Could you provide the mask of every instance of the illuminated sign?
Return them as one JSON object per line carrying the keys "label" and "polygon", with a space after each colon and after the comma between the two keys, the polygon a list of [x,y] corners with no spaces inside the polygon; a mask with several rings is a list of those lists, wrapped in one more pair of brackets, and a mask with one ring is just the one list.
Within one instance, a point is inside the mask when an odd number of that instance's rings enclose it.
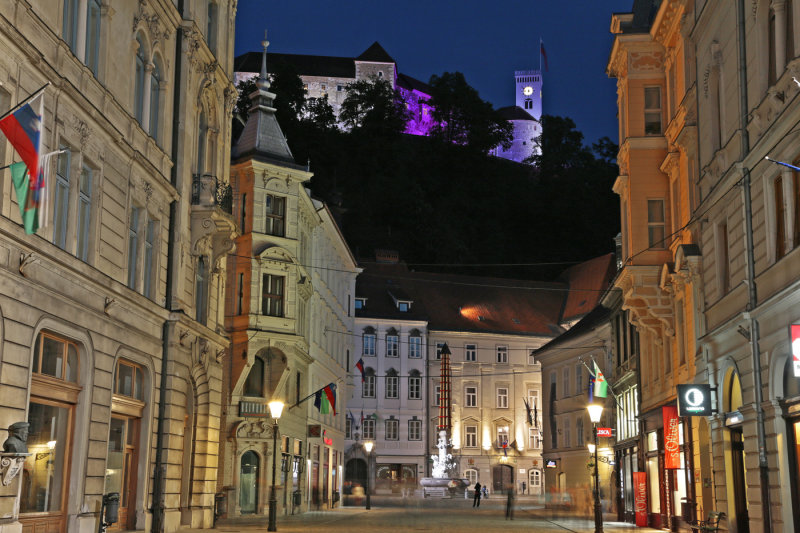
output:
{"label": "illuminated sign", "polygon": [[608,428],[598,427],[597,430],[597,436],[600,437],[612,437],[612,428]]}
{"label": "illuminated sign", "polygon": [[675,406],[662,406],[663,424],[663,430],[665,451],[664,458],[664,469],[677,469],[681,468],[680,453],[679,430],[679,420],[678,411]]}
{"label": "illuminated sign", "polygon": [[546,460],[545,463],[545,467],[548,468],[557,468],[557,460]]}
{"label": "illuminated sign", "polygon": [[684,384],[682,385],[677,385],[678,413],[679,416],[712,416],[711,395],[711,389],[709,384]]}
{"label": "illuminated sign", "polygon": [[791,342],[793,362],[793,372],[795,377],[800,377],[800,325],[791,325],[790,328]]}
{"label": "illuminated sign", "polygon": [[636,526],[641,527],[646,527],[648,524],[647,501],[647,491],[646,472],[632,472],[634,491],[634,505],[636,520]]}

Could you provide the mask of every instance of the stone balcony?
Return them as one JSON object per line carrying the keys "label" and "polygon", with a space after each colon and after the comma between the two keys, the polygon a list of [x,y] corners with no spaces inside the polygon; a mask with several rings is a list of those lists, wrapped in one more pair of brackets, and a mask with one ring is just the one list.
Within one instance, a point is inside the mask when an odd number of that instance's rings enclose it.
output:
{"label": "stone balcony", "polygon": [[215,175],[193,175],[191,201],[191,228],[192,250],[195,255],[209,255],[211,265],[215,265],[218,259],[233,250],[235,245],[234,240],[240,233],[232,214],[232,191],[230,185],[219,181]]}

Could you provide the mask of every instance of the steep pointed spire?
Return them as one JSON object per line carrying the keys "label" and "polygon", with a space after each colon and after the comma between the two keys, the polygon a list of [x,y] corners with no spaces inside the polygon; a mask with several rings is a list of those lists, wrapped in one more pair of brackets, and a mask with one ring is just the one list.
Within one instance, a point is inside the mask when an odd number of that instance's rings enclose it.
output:
{"label": "steep pointed spire", "polygon": [[269,41],[267,41],[267,31],[265,30],[264,39],[261,43],[263,48],[262,63],[261,71],[256,82],[256,89],[249,96],[252,103],[244,129],[232,151],[232,155],[236,159],[249,156],[260,156],[284,162],[295,163],[287,142],[278,123],[275,113],[274,102],[276,95],[269,91],[270,83],[268,79],[266,58]]}

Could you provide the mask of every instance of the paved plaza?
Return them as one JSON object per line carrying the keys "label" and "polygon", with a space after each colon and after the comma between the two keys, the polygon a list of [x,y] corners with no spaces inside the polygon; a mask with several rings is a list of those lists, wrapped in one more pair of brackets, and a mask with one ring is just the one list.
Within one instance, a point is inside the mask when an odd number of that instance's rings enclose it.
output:
{"label": "paved plaza", "polygon": [[[505,499],[493,498],[482,502],[480,508],[472,508],[472,500],[456,499],[448,500],[390,499],[376,498],[370,511],[362,507],[346,507],[330,510],[313,511],[300,515],[278,517],[278,531],[295,533],[313,531],[360,533],[394,531],[417,531],[494,533],[512,531],[563,532],[589,533],[594,531],[594,522],[587,517],[556,516],[531,502],[516,501],[513,520],[505,520]],[[266,518],[257,519],[233,521],[220,520],[216,528],[220,533],[234,533],[266,530]],[[606,521],[603,530],[608,533],[658,531],[650,528],[636,528],[630,524]]]}

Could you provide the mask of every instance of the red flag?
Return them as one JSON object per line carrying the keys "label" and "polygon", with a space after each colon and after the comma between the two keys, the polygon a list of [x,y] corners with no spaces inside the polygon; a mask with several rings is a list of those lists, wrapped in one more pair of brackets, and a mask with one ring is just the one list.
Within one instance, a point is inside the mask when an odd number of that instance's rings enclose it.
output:
{"label": "red flag", "polygon": [[545,70],[549,72],[547,56],[543,43],[540,42],[540,53],[544,60]]}
{"label": "red flag", "polygon": [[324,391],[328,400],[333,411],[334,417],[336,414],[336,384],[332,383],[325,387]]}
{"label": "red flag", "polygon": [[360,371],[361,375],[361,378],[362,384],[365,380],[365,372],[363,363],[363,359],[360,358],[358,362],[355,364],[356,368]]}

